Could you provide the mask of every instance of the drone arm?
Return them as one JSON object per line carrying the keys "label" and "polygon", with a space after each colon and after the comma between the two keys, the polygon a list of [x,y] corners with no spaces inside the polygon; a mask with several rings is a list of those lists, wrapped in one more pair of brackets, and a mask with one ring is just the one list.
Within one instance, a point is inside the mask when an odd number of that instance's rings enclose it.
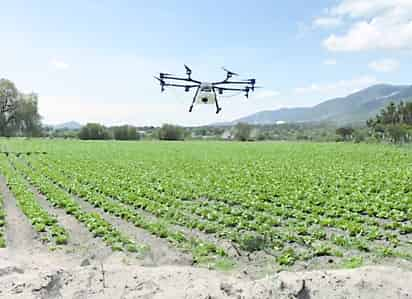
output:
{"label": "drone arm", "polygon": [[218,90],[229,91],[244,91],[244,92],[248,91],[248,88],[233,88],[221,87],[217,87]]}
{"label": "drone arm", "polygon": [[216,85],[229,84],[233,84],[240,85],[240,84],[244,85],[248,85],[252,84],[251,82],[247,81],[223,81],[219,82],[212,83],[215,87]]}
{"label": "drone arm", "polygon": [[190,88],[198,87],[198,85],[187,85],[177,84],[173,84],[165,83],[163,86],[177,87]]}
{"label": "drone arm", "polygon": [[191,79],[186,78],[182,78],[170,76],[163,76],[162,80],[163,79],[173,80],[182,81],[191,82],[199,84],[202,82],[195,80],[194,80],[190,78]]}

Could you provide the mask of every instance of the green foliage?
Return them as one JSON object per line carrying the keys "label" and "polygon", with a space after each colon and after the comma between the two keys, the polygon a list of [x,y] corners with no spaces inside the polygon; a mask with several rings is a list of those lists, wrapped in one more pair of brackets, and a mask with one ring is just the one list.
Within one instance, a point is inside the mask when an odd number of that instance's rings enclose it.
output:
{"label": "green foliage", "polygon": [[292,248],[289,248],[285,250],[276,258],[276,260],[280,265],[289,266],[294,264],[298,259],[298,257],[296,253]]}
{"label": "green foliage", "polygon": [[78,135],[80,139],[87,140],[101,140],[110,139],[110,134],[108,130],[104,126],[97,123],[88,123],[88,124],[82,127]]}
{"label": "green foliage", "polygon": [[[14,165],[18,170],[25,174],[32,184],[38,188],[54,206],[64,209],[68,214],[72,215],[86,226],[89,231],[92,232],[95,237],[101,237],[114,251],[125,251],[138,252],[146,246],[138,247],[135,243],[124,236],[115,228],[109,223],[105,221],[101,215],[94,213],[90,213],[83,211],[80,205],[65,192],[57,187],[40,173],[35,171],[17,159],[13,159]],[[54,226],[51,230],[51,236],[54,237],[57,245],[66,244],[69,237],[61,227]],[[35,226],[36,231],[40,232],[45,231],[46,227],[44,223],[36,223]]]}
{"label": "green foliage", "polygon": [[59,238],[63,238],[67,239],[68,236],[66,231],[57,223],[57,219],[53,216],[48,214],[47,211],[42,208],[37,201],[34,194],[28,189],[28,185],[23,178],[8,162],[4,156],[0,156],[0,171],[6,178],[8,186],[15,197],[20,208],[31,222],[35,230],[40,233],[44,233],[43,238],[46,242],[55,243],[56,245]]}
{"label": "green foliage", "polygon": [[[94,142],[21,140],[6,140],[9,149],[29,148],[33,151],[53,147],[53,153],[9,158],[20,172],[30,178],[30,182],[43,192],[53,205],[60,207],[86,225],[95,236],[102,238],[115,250],[134,250],[134,246],[130,245],[99,221],[99,213],[84,217],[72,196],[80,197],[95,207],[165,240],[178,249],[192,254],[194,263],[212,265],[216,259],[227,256],[226,249],[252,257],[267,254],[275,256],[278,264],[287,265],[321,256],[341,256],[345,259],[354,256],[378,256],[383,242],[392,251],[394,257],[407,259],[411,231],[410,184],[412,158],[407,149],[391,146],[362,144],[310,143],[168,142],[101,142],[97,148]],[[27,168],[20,160],[31,163]],[[55,190],[57,185],[67,191]]]}
{"label": "green foliage", "polygon": [[177,126],[169,124],[164,124],[158,131],[158,138],[161,140],[169,140],[176,141],[183,140],[185,139],[185,135],[186,133],[184,128]]}
{"label": "green foliage", "polygon": [[41,119],[38,110],[38,97],[35,93],[27,94],[20,93],[15,86],[13,82],[5,79],[0,79],[0,136],[41,136]]}
{"label": "green foliage", "polygon": [[373,119],[367,120],[367,126],[371,128],[377,138],[384,139],[388,136],[390,141],[394,143],[399,143],[408,142],[412,140],[412,102],[401,102],[397,105],[392,102],[384,109],[382,109],[380,113]]}
{"label": "green foliage", "polygon": [[337,129],[336,130],[336,134],[340,136],[341,136],[344,141],[350,140],[354,137],[353,136],[355,130],[351,127],[341,127]]}
{"label": "green foliage", "polygon": [[246,123],[238,123],[234,128],[235,132],[234,136],[235,140],[242,141],[247,141],[251,140],[252,126]]}
{"label": "green foliage", "polygon": [[347,268],[352,269],[361,267],[363,265],[364,261],[362,256],[356,256],[345,260],[342,262],[342,266],[343,268]]}
{"label": "green foliage", "polygon": [[132,126],[124,125],[125,126],[113,127],[111,129],[113,132],[113,138],[117,140],[137,140],[141,138],[137,132],[136,128]]}

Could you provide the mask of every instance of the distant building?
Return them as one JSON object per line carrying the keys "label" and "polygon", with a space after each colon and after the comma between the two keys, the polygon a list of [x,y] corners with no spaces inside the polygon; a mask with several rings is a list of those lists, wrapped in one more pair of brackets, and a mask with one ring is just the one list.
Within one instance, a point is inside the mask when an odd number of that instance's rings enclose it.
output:
{"label": "distant building", "polygon": [[227,140],[233,140],[234,138],[234,133],[232,129],[226,129],[223,133],[221,137],[222,139]]}

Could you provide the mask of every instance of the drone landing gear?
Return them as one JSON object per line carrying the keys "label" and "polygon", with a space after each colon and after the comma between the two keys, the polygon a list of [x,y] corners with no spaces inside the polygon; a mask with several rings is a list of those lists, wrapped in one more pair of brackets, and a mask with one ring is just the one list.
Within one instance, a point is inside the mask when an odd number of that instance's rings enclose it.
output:
{"label": "drone landing gear", "polygon": [[189,112],[192,112],[193,108],[195,102],[200,89],[200,85],[199,87],[197,87],[195,94],[192,101],[191,105],[189,109]]}
{"label": "drone landing gear", "polygon": [[218,113],[223,109],[220,107],[219,106],[216,93],[215,88],[213,88],[214,97],[215,97],[216,110],[216,114],[220,114]]}

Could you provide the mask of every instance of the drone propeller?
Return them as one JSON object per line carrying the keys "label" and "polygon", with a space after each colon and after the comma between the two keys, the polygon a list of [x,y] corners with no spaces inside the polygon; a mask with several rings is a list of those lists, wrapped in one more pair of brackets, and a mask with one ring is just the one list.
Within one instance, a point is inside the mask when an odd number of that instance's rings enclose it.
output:
{"label": "drone propeller", "polygon": [[165,84],[165,81],[160,78],[159,78],[155,76],[152,77],[154,78],[160,82],[161,84]]}
{"label": "drone propeller", "polygon": [[260,89],[264,87],[261,86],[254,86],[254,85],[249,88],[253,91],[255,91],[255,89]]}
{"label": "drone propeller", "polygon": [[[162,93],[165,89],[164,87],[166,83],[165,82],[165,81],[155,76],[152,76],[159,81],[161,86],[161,91]],[[162,76],[161,77],[162,79]]]}
{"label": "drone propeller", "polygon": [[184,66],[186,70],[186,74],[190,77],[191,73],[192,75],[192,71],[185,63]]}
{"label": "drone propeller", "polygon": [[224,67],[221,68],[226,72],[227,72],[228,76],[232,77],[233,76],[239,76],[239,74],[231,71],[227,69]]}

